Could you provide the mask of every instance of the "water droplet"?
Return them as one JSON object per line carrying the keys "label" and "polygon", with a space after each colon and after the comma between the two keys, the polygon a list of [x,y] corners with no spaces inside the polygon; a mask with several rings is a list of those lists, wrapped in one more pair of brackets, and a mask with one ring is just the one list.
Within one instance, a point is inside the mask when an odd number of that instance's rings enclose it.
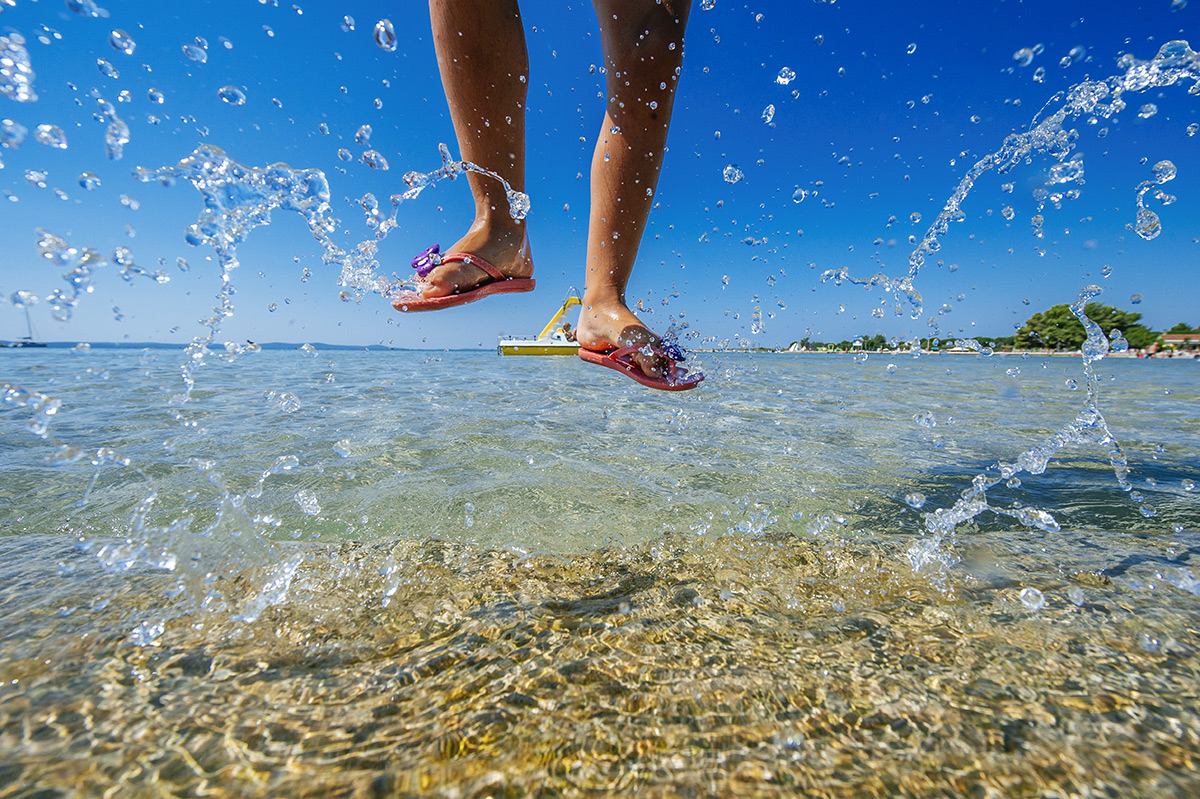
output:
{"label": "water droplet", "polygon": [[1186,491],[1194,491],[1196,486],[1195,481],[1189,478],[1183,478],[1181,481],[1182,488]]}
{"label": "water droplet", "polygon": [[111,78],[119,78],[119,72],[113,64],[105,59],[99,58],[96,62],[98,69],[102,75]]}
{"label": "water droplet", "polygon": [[323,135],[329,135],[330,131],[328,124],[322,122],[318,127],[318,131]]}
{"label": "water droplet", "polygon": [[1026,587],[1020,591],[1019,596],[1021,603],[1028,609],[1034,611],[1041,610],[1045,605],[1045,598],[1043,593],[1038,589],[1030,587]]}
{"label": "water droplet", "polygon": [[392,22],[385,18],[377,22],[374,29],[374,40],[380,48],[388,52],[395,52],[397,45],[397,40]]}
{"label": "water droplet", "polygon": [[1166,160],[1162,160],[1154,165],[1153,170],[1156,182],[1160,184],[1173,180],[1177,174],[1177,169],[1173,162]]}
{"label": "water droplet", "polygon": [[1162,231],[1161,221],[1158,215],[1154,212],[1148,209],[1142,209],[1138,210],[1135,226],[1135,230],[1139,236],[1146,240],[1151,240],[1159,235]]}
{"label": "water droplet", "polygon": [[344,148],[340,148],[337,153],[339,159],[345,162],[350,162],[353,158],[353,154],[349,150]]}
{"label": "water droplet", "polygon": [[1139,293],[1134,293],[1136,294],[1131,295],[1130,302],[1135,305],[1140,304],[1143,300],[1143,295]]}
{"label": "water droplet", "polygon": [[1085,601],[1085,594],[1083,590],[1077,586],[1073,586],[1067,591],[1067,596],[1070,601],[1077,606],[1082,607]]}
{"label": "water droplet", "polygon": [[925,428],[932,428],[937,426],[937,421],[932,412],[928,411],[922,411],[914,414],[913,419],[918,426]]}
{"label": "water droplet", "polygon": [[907,47],[906,53],[911,55],[915,53],[917,49],[917,43],[910,43]]}
{"label": "water droplet", "polygon": [[80,186],[86,190],[91,191],[100,187],[101,183],[100,178],[93,173],[89,172],[85,172],[80,175],[78,182]]}
{"label": "water droplet", "polygon": [[904,500],[906,504],[915,509],[920,509],[925,505],[927,500],[924,494],[918,491],[914,491],[905,495]]}
{"label": "water droplet", "polygon": [[35,131],[35,139],[37,142],[55,149],[67,149],[68,145],[66,136],[63,130],[58,126],[46,124],[39,124]]}
{"label": "water droplet", "polygon": [[824,41],[824,37],[821,33],[814,36],[813,41],[815,45],[820,46]]}
{"label": "water droplet", "polygon": [[785,67],[780,70],[775,79],[775,82],[780,85],[788,85],[795,79],[796,74],[792,69]]}
{"label": "water droplet", "polygon": [[133,53],[136,47],[136,43],[126,31],[119,29],[113,29],[109,36],[109,44],[116,50],[128,55]]}
{"label": "water droplet", "polygon": [[182,50],[185,56],[191,61],[202,64],[206,63],[207,59],[207,54],[205,50],[195,44],[182,45]]}
{"label": "water droplet", "polygon": [[1194,137],[1200,130],[1200,123],[1192,123],[1187,126],[1186,131],[1186,135],[1190,137]]}
{"label": "water droplet", "polygon": [[2,119],[0,122],[0,146],[12,149],[18,148],[24,140],[27,134],[27,130],[25,127],[11,119]]}
{"label": "water droplet", "polygon": [[314,516],[320,513],[321,509],[316,496],[315,492],[309,489],[302,489],[294,494],[294,499],[304,514]]}
{"label": "water droplet", "polygon": [[1113,273],[1113,267],[1108,264],[1103,264],[1101,271],[1102,277],[1106,278],[1110,277]]}
{"label": "water droplet", "polygon": [[764,109],[761,117],[763,122],[768,125],[772,123],[775,113],[775,106],[772,104],[768,104]]}
{"label": "water droplet", "polygon": [[160,104],[164,103],[165,99],[163,92],[155,88],[150,88],[147,93],[147,96],[150,102],[156,104]]}
{"label": "water droplet", "polygon": [[246,101],[246,94],[240,89],[232,85],[228,85],[218,89],[218,96],[225,102],[231,105],[238,106],[244,105]]}
{"label": "water droplet", "polygon": [[1147,119],[1157,114],[1158,110],[1157,105],[1153,103],[1145,103],[1139,110],[1138,117],[1142,119]]}
{"label": "water droplet", "polygon": [[301,403],[299,399],[294,393],[288,392],[283,392],[278,395],[278,399],[281,411],[285,413],[293,413],[300,409]]}
{"label": "water droplet", "polygon": [[355,30],[355,19],[349,15],[343,16],[340,26],[344,32],[350,32]]}
{"label": "water droplet", "polygon": [[793,203],[801,203],[806,198],[808,194],[806,190],[797,187],[792,196]]}
{"label": "water droplet", "polygon": [[1006,206],[1001,209],[1001,214],[1005,220],[1011,220],[1015,217],[1015,212],[1012,206]]}
{"label": "water droplet", "polygon": [[363,154],[361,159],[364,164],[373,169],[377,169],[383,171],[387,171],[390,167],[385,157],[377,151],[373,150],[367,150]]}
{"label": "water droplet", "polygon": [[355,142],[364,146],[368,144],[372,134],[372,127],[369,125],[361,125],[355,133]]}
{"label": "water droplet", "polygon": [[743,172],[738,168],[736,164],[728,164],[723,170],[723,177],[725,181],[730,184],[734,184],[740,181],[744,178]]}
{"label": "water droplet", "polygon": [[349,439],[341,439],[332,446],[332,450],[338,455],[343,458],[348,457],[351,453],[351,443]]}
{"label": "water droplet", "polygon": [[1172,0],[1170,7],[1171,12],[1176,12],[1181,10],[1185,8],[1188,4],[1188,0]]}
{"label": "water droplet", "polygon": [[717,0],[701,0],[700,6],[702,10],[707,11],[711,10],[715,7]]}
{"label": "water droplet", "polygon": [[1065,386],[1070,390],[1078,390],[1078,384],[1075,379],[1067,379],[1065,382]]}

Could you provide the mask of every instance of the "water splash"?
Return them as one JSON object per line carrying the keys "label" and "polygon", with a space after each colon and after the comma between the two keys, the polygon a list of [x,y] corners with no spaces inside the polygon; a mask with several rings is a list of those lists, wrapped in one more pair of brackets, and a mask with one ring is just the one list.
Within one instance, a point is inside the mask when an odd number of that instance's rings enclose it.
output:
{"label": "water splash", "polygon": [[[966,218],[961,207],[977,180],[990,170],[1002,175],[1042,153],[1058,161],[1050,170],[1050,184],[1082,180],[1082,163],[1074,153],[1080,134],[1067,123],[1078,118],[1111,119],[1127,106],[1125,95],[1175,85],[1190,79],[1189,94],[1200,95],[1200,55],[1191,49],[1187,41],[1178,40],[1165,43],[1151,60],[1140,60],[1128,53],[1117,61],[1121,74],[1098,80],[1085,80],[1047,102],[1046,109],[1061,101],[1060,105],[1039,121],[1037,117],[1026,132],[1010,134],[998,150],[980,159],[970,168],[909,257],[908,274],[897,279],[881,273],[865,279],[852,277],[847,267],[826,270],[820,280],[883,288],[894,295],[896,316],[903,315],[906,305],[913,320],[923,316],[921,296],[913,284],[928,257],[938,252],[952,222],[961,222]],[[1145,192],[1139,186],[1139,234],[1145,238],[1157,235],[1157,215],[1142,206],[1141,199]],[[1041,228],[1040,212],[1051,193],[1042,190],[1037,193],[1040,205],[1033,224],[1035,236]]]}
{"label": "water splash", "polygon": [[[1069,309],[1084,326],[1087,337],[1081,349],[1087,384],[1087,393],[1082,407],[1071,422],[1041,443],[1023,452],[1012,462],[1002,462],[972,478],[971,485],[951,507],[938,509],[924,516],[925,535],[910,546],[908,553],[914,571],[920,571],[930,565],[948,565],[942,545],[958,526],[987,511],[1012,518],[1025,526],[1051,532],[1060,531],[1059,523],[1047,510],[1024,506],[1001,508],[988,503],[987,491],[1001,483],[1009,484],[1018,474],[1038,475],[1045,472],[1051,459],[1064,449],[1074,445],[1092,445],[1102,449],[1108,459],[1119,488],[1138,501],[1129,478],[1129,464],[1123,448],[1109,427],[1100,409],[1100,381],[1093,366],[1110,352],[1110,342],[1101,329],[1084,311],[1086,304],[1103,293],[1100,287],[1091,284],[1082,290]],[[1154,511],[1143,503],[1142,508]]]}
{"label": "water splash", "polygon": [[34,102],[38,99],[33,87],[35,76],[23,36],[15,31],[0,36],[0,95],[18,102]]}

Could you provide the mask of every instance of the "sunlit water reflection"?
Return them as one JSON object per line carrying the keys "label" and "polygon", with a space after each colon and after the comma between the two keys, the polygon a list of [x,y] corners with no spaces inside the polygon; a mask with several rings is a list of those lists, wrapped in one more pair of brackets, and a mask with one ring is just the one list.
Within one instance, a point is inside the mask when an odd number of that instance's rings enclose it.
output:
{"label": "sunlit water reflection", "polygon": [[[851,357],[700,354],[713,388],[679,403],[623,386],[596,404],[578,391],[587,366],[572,359],[501,359],[486,353],[267,351],[212,365],[184,411],[163,404],[178,382],[178,351],[139,353],[13,353],[18,373],[51,386],[64,403],[50,432],[90,456],[52,467],[56,444],[30,435],[5,437],[0,512],[0,685],[4,781],[22,795],[140,789],[178,795],[582,795],[599,790],[763,796],[888,794],[1184,796],[1196,785],[1198,564],[1196,362],[1102,361],[1104,399],[1136,464],[1129,480],[1158,513],[1147,518],[1115,480],[1105,451],[1067,447],[1045,472],[988,495],[997,507],[1036,506],[1052,511],[1062,528],[1054,534],[985,512],[944,542],[945,568],[913,573],[907,548],[924,534],[923,514],[953,503],[971,475],[1028,447],[1080,407],[1079,358],[906,355],[857,363]],[[121,453],[95,468],[88,460],[99,444]],[[127,513],[152,490],[157,499],[131,522]]]}

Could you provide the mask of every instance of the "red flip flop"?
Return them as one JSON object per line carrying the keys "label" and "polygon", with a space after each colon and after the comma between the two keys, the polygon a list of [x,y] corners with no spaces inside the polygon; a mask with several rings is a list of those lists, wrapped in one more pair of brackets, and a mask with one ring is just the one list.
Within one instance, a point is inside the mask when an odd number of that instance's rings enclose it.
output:
{"label": "red flip flop", "polygon": [[668,391],[679,391],[693,389],[704,380],[704,374],[697,372],[693,374],[679,364],[679,359],[674,358],[661,347],[649,345],[654,353],[665,357],[669,363],[669,374],[662,377],[653,377],[644,373],[630,355],[648,346],[644,344],[602,351],[587,350],[581,347],[578,353],[580,358],[587,362],[613,369],[642,384],[651,388]]}
{"label": "red flip flop", "polygon": [[492,280],[468,290],[453,294],[439,297],[424,297],[414,292],[403,292],[391,298],[393,307],[402,312],[432,311],[466,304],[494,294],[530,292],[535,288],[535,280],[531,278],[511,278],[504,275],[493,265],[480,257],[469,253],[451,253],[441,258],[439,265],[451,262],[460,261],[475,266],[485,272]]}

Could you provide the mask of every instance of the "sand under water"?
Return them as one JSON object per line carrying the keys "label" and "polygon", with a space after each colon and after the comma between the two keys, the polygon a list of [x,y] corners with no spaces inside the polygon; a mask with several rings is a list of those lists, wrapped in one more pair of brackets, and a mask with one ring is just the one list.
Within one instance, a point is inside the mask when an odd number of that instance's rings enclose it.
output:
{"label": "sand under water", "polygon": [[[923,515],[950,504],[998,454],[1010,461],[1079,403],[1078,360],[927,356],[886,364],[823,356],[703,355],[715,387],[674,407],[623,385],[603,408],[562,399],[588,367],[569,359],[499,359],[486,354],[340,353],[317,360],[298,353],[263,353],[206,371],[205,416],[171,458],[220,447],[220,480],[207,464],[147,470],[159,503],[132,524],[113,513],[137,466],[103,468],[86,505],[77,505],[92,465],[28,467],[34,436],[6,446],[0,597],[0,797],[22,796],[927,796],[1192,796],[1200,782],[1200,587],[1197,569],[1195,363],[1102,362],[1104,391],[1133,468],[1133,492],[1121,491],[1104,450],[1066,447],[1044,473],[988,493],[996,508],[1043,507],[1057,522],[1038,528],[989,511],[960,526],[937,547],[943,560],[914,572],[911,547],[929,536]],[[141,356],[93,352],[81,356],[124,387],[153,384],[162,375]],[[369,422],[336,412],[337,380],[373,374],[376,416]],[[440,408],[438,386],[463,371],[491,375]],[[128,432],[126,453],[163,440],[144,411],[145,430]],[[495,402],[501,385],[530,391],[520,407]],[[113,410],[108,406],[80,411],[78,435]],[[288,412],[263,385],[298,389]],[[151,391],[125,391],[123,403],[159,403]],[[297,463],[261,477],[275,457],[291,452]],[[405,427],[414,407],[424,407],[422,425]]]}

